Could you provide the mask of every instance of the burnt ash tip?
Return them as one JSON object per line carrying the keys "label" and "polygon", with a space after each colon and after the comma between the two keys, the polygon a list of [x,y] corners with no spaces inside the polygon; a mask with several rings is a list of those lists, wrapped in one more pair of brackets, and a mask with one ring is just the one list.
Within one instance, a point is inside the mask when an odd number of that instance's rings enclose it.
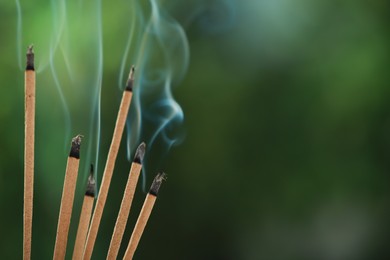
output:
{"label": "burnt ash tip", "polygon": [[135,69],[134,64],[131,68],[128,80],[126,86],[126,91],[128,91],[132,92],[133,88],[134,81],[134,77]]}
{"label": "burnt ash tip", "polygon": [[149,191],[149,194],[156,196],[157,196],[161,185],[164,180],[166,180],[166,174],[163,172],[159,172],[155,178],[154,178],[153,182]]}
{"label": "burnt ash tip", "polygon": [[71,150],[70,151],[69,157],[73,157],[77,159],[81,158],[80,157],[80,148],[82,135],[77,135],[76,137],[72,138]]}
{"label": "burnt ash tip", "polygon": [[146,145],[143,141],[138,147],[135,154],[133,162],[136,163],[142,164],[142,162],[144,158],[146,147]]}
{"label": "burnt ash tip", "polygon": [[89,178],[88,176],[87,186],[85,194],[87,196],[95,197],[96,183],[94,176],[93,164],[91,164],[91,168]]}
{"label": "burnt ash tip", "polygon": [[34,65],[34,58],[33,45],[30,45],[27,50],[26,57],[26,70],[35,70]]}

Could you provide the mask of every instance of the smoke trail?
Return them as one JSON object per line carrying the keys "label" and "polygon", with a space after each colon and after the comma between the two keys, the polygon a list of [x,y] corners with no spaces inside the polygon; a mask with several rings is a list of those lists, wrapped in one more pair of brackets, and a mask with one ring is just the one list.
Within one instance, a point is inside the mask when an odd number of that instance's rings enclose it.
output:
{"label": "smoke trail", "polygon": [[129,54],[131,45],[133,44],[134,45],[136,30],[136,26],[140,24],[143,24],[143,20],[141,23],[140,20],[144,17],[140,15],[136,15],[136,14],[139,9],[137,2],[132,2],[132,6],[130,7],[130,11],[129,15],[131,18],[129,34],[126,44],[124,54],[122,58],[119,76],[118,81],[118,85],[121,89],[124,86],[123,82],[126,82],[127,78],[127,74],[124,74],[129,71],[127,64],[126,65],[128,58]]}
{"label": "smoke trail", "polygon": [[[132,46],[135,50],[136,79],[132,104],[132,110],[128,119],[127,125],[128,135],[127,141],[128,157],[129,161],[132,152],[142,140],[147,143],[148,151],[146,155],[143,174],[143,186],[145,186],[145,174],[150,166],[148,162],[153,154],[152,150],[158,150],[158,157],[163,158],[173,145],[180,143],[182,137],[177,131],[184,119],[184,114],[179,104],[175,101],[172,91],[172,86],[178,84],[187,71],[189,56],[189,49],[187,39],[183,28],[171,17],[162,9],[160,4],[155,0],[150,0],[150,13],[145,23],[141,21],[134,23],[142,27],[141,37],[137,39],[133,39],[133,31],[132,29],[129,38]],[[122,62],[122,69],[129,66]],[[126,48],[125,53],[129,53]],[[136,41],[141,38],[140,42]],[[123,77],[123,73],[119,76]]]}
{"label": "smoke trail", "polygon": [[[58,1],[52,0],[51,3],[52,10],[52,14],[53,34],[50,45],[49,57],[48,61],[50,69],[54,82],[56,88],[60,98],[64,113],[64,117],[66,129],[64,141],[64,149],[66,149],[68,143],[71,138],[71,133],[72,125],[71,118],[69,110],[66,99],[62,90],[63,88],[60,82],[55,64],[55,56],[60,44],[61,40],[61,36],[63,35],[66,22],[66,5],[64,1]],[[39,65],[37,69],[37,74],[44,70],[45,67],[44,62]],[[66,55],[62,55],[62,57],[66,57]]]}
{"label": "smoke trail", "polygon": [[[65,136],[59,137],[64,140],[62,152],[67,153],[71,137],[77,134],[81,134],[85,136],[82,149],[83,157],[81,168],[83,173],[80,177],[86,179],[89,171],[89,163],[94,162],[96,175],[98,171],[98,164],[100,140],[100,113],[101,91],[103,72],[103,39],[102,16],[102,4],[101,0],[93,1],[83,1],[73,0],[69,1],[59,0],[51,0],[49,5],[42,5],[39,14],[34,14],[32,8],[19,0],[15,0],[16,12],[16,39],[18,66],[23,70],[24,46],[28,46],[30,42],[26,43],[22,41],[29,38],[34,39],[36,56],[36,71],[39,78],[39,88],[41,100],[40,104],[45,103],[48,111],[53,107],[56,112],[59,107],[62,114],[56,116],[57,129],[63,129]],[[48,95],[52,92],[47,90],[55,90],[53,100]],[[24,16],[22,21],[22,14],[26,14],[28,9],[29,15]]]}
{"label": "smoke trail", "polygon": [[22,47],[22,13],[21,6],[19,0],[15,0],[16,5],[17,17],[16,39],[17,52],[17,56],[18,64],[20,70],[23,70],[22,63],[21,51]]}
{"label": "smoke trail", "polygon": [[[97,32],[98,52],[98,64],[96,81],[95,86],[97,86],[97,90],[95,93],[94,101],[91,108],[93,112],[93,116],[91,120],[91,127],[89,130],[91,137],[95,134],[95,168],[98,169],[99,163],[100,140],[101,126],[101,94],[103,71],[103,47],[102,22],[101,12],[102,14],[101,7],[101,0],[98,0],[99,3],[97,7],[97,22],[98,28]],[[99,187],[97,182],[98,178],[96,178],[97,170],[95,170],[96,187]],[[93,149],[92,148],[92,141],[89,146],[89,150]],[[93,135],[95,128],[97,132]],[[85,167],[87,168],[87,164]]]}
{"label": "smoke trail", "polygon": [[229,30],[234,26],[236,22],[237,16],[236,6],[237,4],[235,0],[204,0],[202,1],[196,1],[193,5],[192,11],[189,15],[187,14],[184,20],[185,28],[188,28],[193,25],[197,27],[203,32],[210,35],[225,33]]}
{"label": "smoke trail", "polygon": [[[78,1],[50,0],[51,5],[42,7],[45,15],[40,16],[41,20],[29,20],[29,16],[22,19],[24,5],[18,0],[16,0],[18,61],[21,68],[23,57],[22,45],[29,45],[21,42],[31,34],[36,45],[36,69],[38,76],[45,73],[44,82],[40,82],[40,89],[51,88],[57,93],[59,102],[50,105],[62,108],[63,116],[60,123],[65,127],[64,151],[68,150],[69,139],[76,134],[83,134],[85,138],[83,143],[86,144],[82,165],[85,180],[88,174],[90,161],[95,161],[95,174],[97,174],[100,143],[102,82],[103,78],[103,42],[111,32],[116,31],[115,38],[119,40],[124,33],[128,33],[124,38],[123,51],[120,55],[119,74],[119,81],[122,89],[131,64],[136,65],[136,78],[132,106],[127,124],[128,135],[127,144],[129,160],[133,150],[143,141],[147,142],[148,154],[157,150],[160,158],[181,141],[180,128],[184,115],[180,105],[175,101],[171,86],[177,85],[185,74],[188,66],[189,54],[188,42],[184,30],[168,13],[163,10],[158,0],[140,1],[120,1],[115,5],[104,3],[100,0],[94,1]],[[103,31],[103,16],[113,10],[110,17],[116,19],[106,19],[111,23],[108,30]],[[111,47],[108,60],[115,60],[115,49]],[[28,22],[29,32],[23,32]],[[150,159],[146,156],[146,163]],[[129,7],[125,13],[125,7]],[[35,15],[30,19],[36,19]],[[147,163],[146,169],[151,163]]]}

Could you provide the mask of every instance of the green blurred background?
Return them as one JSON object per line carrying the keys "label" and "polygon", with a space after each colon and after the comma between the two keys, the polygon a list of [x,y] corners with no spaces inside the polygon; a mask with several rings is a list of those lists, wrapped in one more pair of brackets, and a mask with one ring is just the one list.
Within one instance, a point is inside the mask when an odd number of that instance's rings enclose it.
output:
{"label": "green blurred background", "polygon": [[[389,1],[229,0],[202,0],[180,1],[158,1],[159,6],[172,16],[186,32],[190,51],[187,72],[182,80],[174,83],[173,95],[184,111],[184,121],[178,132],[185,137],[181,145],[173,147],[168,154],[162,142],[150,151],[157,159],[148,161],[145,187],[149,186],[157,168],[169,173],[136,253],[135,259],[385,259],[390,256],[390,188],[390,149],[389,26]],[[122,59],[133,17],[142,14],[133,41],[138,42],[151,14],[148,1],[117,0],[113,1],[4,1],[0,1],[0,83],[0,255],[0,259],[22,259],[23,211],[24,53],[28,44],[35,43],[37,70],[36,156],[32,259],[52,259],[63,180],[70,138],[79,133],[84,133],[80,170],[69,236],[67,259],[71,258],[89,163],[99,161],[97,175],[99,184],[110,142],[121,95],[120,87],[126,76],[120,75]],[[130,166],[127,157],[126,140],[124,136],[92,259],[105,259]],[[123,254],[146,193],[138,188],[119,256]],[[100,76],[102,81],[101,98],[101,141],[97,158],[97,92]],[[140,49],[132,49],[126,58],[124,68],[135,61],[129,56]],[[177,53],[171,51],[169,59],[175,61]],[[154,131],[146,126],[143,131]]]}

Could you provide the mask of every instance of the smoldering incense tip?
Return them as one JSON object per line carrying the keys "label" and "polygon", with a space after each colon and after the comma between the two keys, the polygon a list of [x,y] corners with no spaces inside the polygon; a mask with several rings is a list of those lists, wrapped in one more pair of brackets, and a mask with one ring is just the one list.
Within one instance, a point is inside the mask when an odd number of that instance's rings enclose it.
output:
{"label": "smoldering incense tip", "polygon": [[81,139],[83,136],[79,134],[79,135],[75,136],[77,137],[72,138],[71,150],[70,151],[69,157],[75,157],[73,158],[79,159],[80,157],[80,151]]}
{"label": "smoldering incense tip", "polygon": [[26,70],[34,70],[34,58],[33,45],[30,45],[27,50],[26,57],[27,58],[26,65]]}
{"label": "smoldering incense tip", "polygon": [[92,165],[91,163],[90,174],[88,178],[87,186],[85,195],[88,196],[95,197],[96,182],[94,176],[93,163]]}
{"label": "smoldering incense tip", "polygon": [[134,77],[135,69],[134,64],[131,68],[128,80],[126,86],[126,90],[128,91],[132,91],[133,89]]}
{"label": "smoldering incense tip", "polygon": [[166,180],[166,174],[163,172],[161,172],[157,174],[157,175],[154,179],[150,189],[149,194],[156,196],[157,196],[159,190],[163,180]]}
{"label": "smoldering incense tip", "polygon": [[146,146],[146,145],[143,141],[138,147],[135,154],[133,162],[137,163],[142,164],[142,162],[145,154]]}

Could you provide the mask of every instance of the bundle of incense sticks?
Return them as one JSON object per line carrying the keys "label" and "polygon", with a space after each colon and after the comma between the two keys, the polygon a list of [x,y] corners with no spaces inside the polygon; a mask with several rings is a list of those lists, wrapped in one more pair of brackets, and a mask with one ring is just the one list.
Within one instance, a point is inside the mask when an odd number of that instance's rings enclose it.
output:
{"label": "bundle of incense sticks", "polygon": [[[91,167],[81,211],[72,259],[91,259],[109,189],[122,136],[132,97],[135,70],[132,66],[122,98],[106,163],[96,203],[94,208],[96,188],[93,165]],[[25,74],[25,145],[24,176],[24,212],[23,259],[31,259],[33,198],[34,162],[35,107],[35,76],[33,47],[29,46],[27,52],[27,64]],[[72,139],[70,152],[68,156],[57,228],[53,259],[65,259],[69,231],[80,160],[81,135],[77,135]],[[141,143],[138,147],[131,165],[127,182],[106,259],[116,259],[118,255],[138,180],[142,169],[142,164],[146,147],[145,143]],[[132,234],[125,254],[124,259],[132,259],[154,205],[160,186],[165,177],[165,173],[158,173],[154,180],[145,200]]]}

